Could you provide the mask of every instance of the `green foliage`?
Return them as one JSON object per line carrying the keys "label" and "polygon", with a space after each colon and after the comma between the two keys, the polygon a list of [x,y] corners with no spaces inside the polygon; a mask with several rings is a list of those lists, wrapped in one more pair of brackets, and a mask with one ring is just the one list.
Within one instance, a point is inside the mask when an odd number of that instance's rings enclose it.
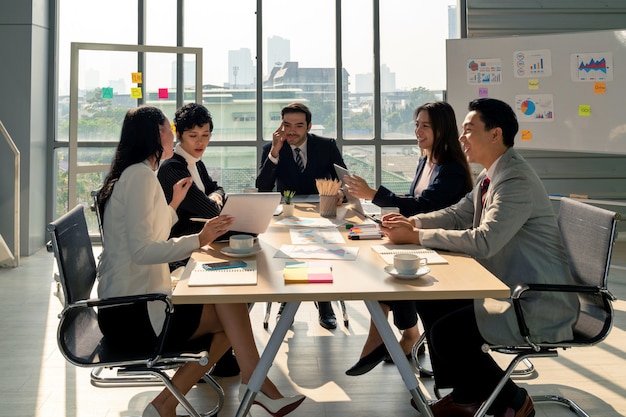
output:
{"label": "green foliage", "polygon": [[292,199],[295,194],[295,191],[289,190],[284,190],[283,193],[283,199],[285,204],[291,204]]}

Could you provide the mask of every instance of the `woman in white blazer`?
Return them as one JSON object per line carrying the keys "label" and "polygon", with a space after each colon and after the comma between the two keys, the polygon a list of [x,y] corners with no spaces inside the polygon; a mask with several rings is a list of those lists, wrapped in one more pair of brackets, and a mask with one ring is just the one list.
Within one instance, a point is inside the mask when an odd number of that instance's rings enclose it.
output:
{"label": "woman in white blazer", "polygon": [[[123,122],[121,137],[110,171],[98,196],[98,203],[103,216],[103,251],[99,270],[100,280],[98,292],[101,297],[110,297],[152,293],[172,293],[168,262],[187,258],[195,250],[209,243],[227,231],[233,219],[226,216],[218,216],[207,222],[199,233],[168,239],[172,225],[177,221],[176,208],[184,198],[192,180],[190,176],[174,184],[174,196],[169,206],[155,173],[162,159],[170,158],[173,153],[173,133],[169,122],[160,109],[150,106],[141,106],[128,111]],[[241,370],[242,390],[249,379],[259,359],[249,319],[247,304],[223,304],[209,305],[181,305],[176,307],[165,344],[173,348],[178,344],[211,334],[212,340],[208,348],[210,360],[206,367],[192,361],[178,369],[172,381],[182,393],[186,393],[229,347],[233,345]],[[152,346],[163,325],[164,313],[162,305],[149,302],[142,305],[112,307],[99,310],[99,325],[108,342],[124,348],[145,345]],[[270,380],[266,379],[254,402],[275,416],[282,416],[293,410],[304,400],[305,396],[284,397]],[[144,410],[143,417],[175,417],[178,400],[165,388]]]}

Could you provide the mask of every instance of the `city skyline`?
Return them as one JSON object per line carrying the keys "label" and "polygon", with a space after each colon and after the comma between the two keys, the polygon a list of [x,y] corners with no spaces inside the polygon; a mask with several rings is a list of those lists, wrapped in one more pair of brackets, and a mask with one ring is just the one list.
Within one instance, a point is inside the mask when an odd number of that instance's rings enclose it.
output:
{"label": "city skyline", "polygon": [[[381,63],[396,75],[396,89],[405,90],[421,87],[436,90],[445,90],[445,40],[449,35],[449,6],[454,6],[455,0],[432,4],[426,0],[412,1],[392,0],[381,5]],[[334,67],[334,20],[328,18],[328,10],[334,10],[334,1],[324,0],[307,9],[307,18],[286,19],[296,6],[284,0],[277,0],[264,5],[264,27],[263,66],[266,71],[270,66],[269,60],[276,60],[268,51],[267,42],[273,38],[288,40],[291,48],[289,59],[304,68],[323,68]],[[255,50],[254,45],[255,34],[254,14],[241,12],[241,5],[250,3],[242,0],[232,4],[211,6],[225,16],[233,15],[241,22],[236,31],[225,29],[226,19],[212,19],[204,37],[193,36],[192,30],[203,17],[190,14],[188,20],[190,35],[186,35],[186,46],[202,47],[204,51],[203,84],[222,85],[231,83],[232,69],[227,66],[229,52],[248,48],[254,61]],[[347,0],[341,5],[344,10],[342,20],[344,44],[342,52],[343,66],[350,75],[350,83],[356,83],[356,74],[372,74],[373,70],[370,26],[362,23],[371,21],[371,11],[366,9],[358,16],[353,13],[362,3],[357,0]],[[91,34],[98,31],[86,29],[99,23],[80,21],[76,25],[68,14],[69,23],[62,26],[59,42],[63,59],[59,59],[60,93],[67,92],[69,68],[69,45],[70,41],[91,42],[101,41],[102,35],[90,41]],[[133,66],[136,58],[114,57],[103,55],[99,57],[81,58],[81,69],[97,69],[101,74],[99,83],[128,79],[127,73],[117,71],[117,67]],[[152,56],[147,63],[164,70],[151,74],[150,81],[155,84],[166,85],[171,83],[171,69],[172,56]],[[156,28],[148,24],[146,43],[152,45],[171,45],[175,34],[174,25],[167,25]],[[121,16],[111,12],[111,20],[121,21],[120,30],[107,33],[108,42],[128,44],[128,39],[135,36],[132,32],[124,33],[124,28],[134,20],[132,15]],[[154,20],[171,21],[171,13],[175,11],[166,0],[152,0]],[[85,8],[84,3],[76,0],[63,0],[61,5]],[[221,32],[230,34],[215,42],[216,37],[210,34]],[[316,30],[312,33],[307,24],[310,20],[316,22]],[[187,0],[186,5],[203,4],[198,0]],[[104,15],[99,18],[105,22],[109,16]],[[126,26],[120,17],[127,20]],[[402,13],[391,12],[402,9]]]}

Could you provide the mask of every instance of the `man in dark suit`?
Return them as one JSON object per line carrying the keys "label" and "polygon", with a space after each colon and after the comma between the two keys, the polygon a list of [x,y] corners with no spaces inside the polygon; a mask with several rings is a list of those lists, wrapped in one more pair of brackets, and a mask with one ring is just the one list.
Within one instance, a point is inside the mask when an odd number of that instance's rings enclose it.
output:
{"label": "man in dark suit", "polygon": [[[269,192],[275,189],[280,192],[287,190],[295,191],[297,195],[318,194],[315,179],[326,178],[338,179],[333,165],[346,166],[334,139],[325,138],[309,133],[312,126],[312,115],[308,107],[301,103],[293,103],[281,109],[282,123],[273,134],[272,141],[267,143],[263,148],[260,167],[256,182],[256,186],[260,192]],[[336,318],[330,302],[318,302],[319,324],[324,328],[331,329],[336,328]],[[338,196],[339,202],[343,198]]]}

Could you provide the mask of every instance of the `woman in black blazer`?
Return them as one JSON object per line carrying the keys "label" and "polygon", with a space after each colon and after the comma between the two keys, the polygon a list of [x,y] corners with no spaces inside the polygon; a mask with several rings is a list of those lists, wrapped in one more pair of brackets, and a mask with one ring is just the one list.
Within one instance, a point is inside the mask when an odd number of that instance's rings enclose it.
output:
{"label": "woman in black blazer", "polygon": [[[370,200],[375,204],[382,207],[398,207],[401,214],[407,217],[417,214],[438,210],[455,204],[473,187],[472,178],[468,162],[461,148],[456,120],[452,107],[446,102],[438,101],[423,104],[414,111],[415,133],[421,154],[415,177],[407,194],[398,195],[381,185],[377,190],[370,188],[364,179],[355,175],[344,177],[344,190],[356,197]],[[411,353],[411,349],[421,336],[417,325],[408,328],[402,323],[412,323],[416,314],[415,307],[397,302],[394,306],[394,323],[403,330],[400,344],[408,358]],[[388,356],[384,345],[376,346],[374,341],[368,339],[365,344],[359,362],[347,371],[348,376],[365,374]],[[382,303],[383,309],[388,312],[389,307]],[[372,321],[371,326],[376,327]]]}

